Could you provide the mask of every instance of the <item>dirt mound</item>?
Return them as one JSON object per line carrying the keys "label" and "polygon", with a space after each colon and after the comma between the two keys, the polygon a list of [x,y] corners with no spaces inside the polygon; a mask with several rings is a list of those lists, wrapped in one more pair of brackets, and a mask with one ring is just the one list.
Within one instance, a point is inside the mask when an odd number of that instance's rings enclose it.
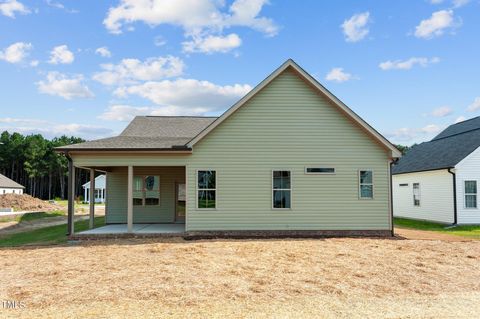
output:
{"label": "dirt mound", "polygon": [[47,211],[62,210],[63,208],[62,206],[38,199],[26,194],[4,194],[0,196],[0,208],[12,208],[16,211]]}

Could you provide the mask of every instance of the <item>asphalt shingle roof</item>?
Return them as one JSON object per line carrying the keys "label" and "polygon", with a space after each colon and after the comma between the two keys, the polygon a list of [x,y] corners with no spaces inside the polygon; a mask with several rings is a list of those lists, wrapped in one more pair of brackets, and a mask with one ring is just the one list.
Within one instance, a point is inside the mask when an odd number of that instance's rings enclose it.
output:
{"label": "asphalt shingle roof", "polygon": [[82,143],[74,144],[58,148],[58,150],[133,150],[137,149],[148,150],[165,150],[178,148],[184,146],[194,137],[214,121],[217,117],[191,117],[185,116],[173,117],[151,116],[137,116],[125,129],[119,136],[95,140]]}
{"label": "asphalt shingle roof", "polygon": [[458,123],[450,126],[429,142],[425,142],[415,146],[404,155],[392,169],[392,174],[398,174],[439,169],[452,168],[480,146],[480,116],[473,119]]}
{"label": "asphalt shingle roof", "polygon": [[0,175],[0,188],[14,188],[18,189],[21,188],[25,188],[25,187],[12,180],[5,176],[1,174]]}

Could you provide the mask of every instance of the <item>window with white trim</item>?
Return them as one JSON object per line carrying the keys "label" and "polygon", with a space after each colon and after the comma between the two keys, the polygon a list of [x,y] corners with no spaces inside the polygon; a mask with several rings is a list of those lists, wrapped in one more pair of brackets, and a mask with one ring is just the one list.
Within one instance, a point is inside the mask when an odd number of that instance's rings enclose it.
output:
{"label": "window with white trim", "polygon": [[197,209],[216,209],[216,170],[199,170],[197,173]]}
{"label": "window with white trim", "polygon": [[477,208],[477,181],[464,181],[465,204],[465,208]]}
{"label": "window with white trim", "polygon": [[305,167],[305,174],[313,174],[311,175],[318,174],[335,174],[335,168],[331,167]]}
{"label": "window with white trim", "polygon": [[291,171],[275,170],[272,173],[272,207],[275,209],[291,209]]}
{"label": "window with white trim", "polygon": [[413,202],[414,206],[420,206],[421,199],[420,188],[420,184],[418,183],[413,183]]}
{"label": "window with white trim", "polygon": [[149,176],[134,176],[133,181],[133,206],[151,206],[160,205],[160,176]]}
{"label": "window with white trim", "polygon": [[369,170],[360,170],[359,173],[359,197],[362,199],[373,199],[373,171]]}

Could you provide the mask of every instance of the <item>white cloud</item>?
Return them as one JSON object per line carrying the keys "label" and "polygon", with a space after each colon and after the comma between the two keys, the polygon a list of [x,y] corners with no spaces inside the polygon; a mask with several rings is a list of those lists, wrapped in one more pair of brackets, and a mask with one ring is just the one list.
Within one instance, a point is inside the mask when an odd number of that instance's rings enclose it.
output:
{"label": "white cloud", "polygon": [[458,116],[460,117],[456,118],[455,123],[454,121],[455,124],[461,122],[465,121],[466,119],[466,117],[462,116]]}
{"label": "white cloud", "polygon": [[405,61],[400,60],[396,60],[392,61],[390,60],[380,63],[379,66],[382,70],[408,70],[417,65],[423,67],[427,67],[428,65],[440,62],[440,59],[437,57],[430,58],[420,57],[413,57]]}
{"label": "white cloud", "polygon": [[7,1],[0,3],[0,13],[7,17],[14,18],[16,13],[25,14],[29,14],[30,10],[24,5],[20,2],[15,0],[7,0]]}
{"label": "white cloud", "polygon": [[33,60],[30,62],[30,66],[34,67],[38,66],[40,62],[37,60]]}
{"label": "white cloud", "polygon": [[434,117],[444,117],[449,115],[453,113],[453,109],[447,106],[443,106],[435,109],[431,112],[431,115]]}
{"label": "white cloud", "polygon": [[61,46],[54,47],[51,52],[50,54],[50,58],[49,63],[52,64],[71,64],[74,60],[74,53],[69,50],[67,45],[59,45]]}
{"label": "white cloud", "polygon": [[105,85],[111,85],[132,84],[138,81],[145,81],[158,80],[166,78],[179,76],[183,74],[185,66],[184,62],[179,58],[171,56],[159,57],[149,58],[144,61],[141,61],[137,59],[124,59],[118,64],[104,64],[100,66],[104,71],[94,74],[93,79]]}
{"label": "white cloud", "polygon": [[95,53],[103,57],[105,57],[107,58],[112,56],[111,52],[109,50],[106,46],[102,46],[104,47],[100,47],[95,50]]}
{"label": "white cloud", "polygon": [[363,39],[368,35],[369,31],[367,24],[369,23],[370,19],[370,12],[365,12],[363,13],[355,14],[349,19],[344,21],[341,26],[347,42],[355,42],[359,41]]}
{"label": "white cloud", "polygon": [[130,95],[136,95],[147,99],[158,105],[162,106],[177,107],[181,109],[190,109],[195,108],[207,112],[223,109],[230,106],[239,99],[251,90],[251,85],[239,84],[222,86],[206,81],[201,81],[193,79],[177,79],[175,80],[166,80],[158,82],[148,82],[138,85],[117,88],[114,93],[117,97],[124,98]]}
{"label": "white cloud", "polygon": [[415,37],[428,39],[435,37],[443,35],[446,29],[450,29],[456,27],[454,19],[454,14],[452,10],[439,10],[441,11],[434,12],[429,19],[422,20],[418,26],[416,26]]}
{"label": "white cloud", "polygon": [[132,120],[135,116],[142,115],[165,116],[197,115],[203,115],[209,110],[205,108],[193,107],[189,108],[176,106],[150,107],[136,107],[128,105],[113,105],[108,107],[108,108],[105,112],[98,116],[99,119],[111,121],[123,121],[127,122]]}
{"label": "white cloud", "polygon": [[430,3],[435,4],[440,4],[445,0],[430,0]]}
{"label": "white cloud", "polygon": [[480,109],[480,97],[476,97],[473,103],[468,106],[467,111],[472,112],[476,111]]}
{"label": "white cloud", "polygon": [[167,42],[162,36],[156,36],[154,39],[154,45],[158,47],[164,46]]}
{"label": "white cloud", "polygon": [[60,2],[56,2],[52,0],[45,0],[46,4],[51,7],[62,10],[68,13],[78,13],[79,11],[75,9],[69,9],[65,7],[65,5]]}
{"label": "white cloud", "polygon": [[33,125],[44,124],[48,122],[44,120],[25,118],[12,118],[6,117],[8,118],[0,118],[0,123],[4,123],[19,125]]}
{"label": "white cloud", "polygon": [[4,49],[3,51],[0,51],[0,60],[3,60],[10,63],[18,63],[23,62],[25,58],[29,55],[29,53],[33,47],[31,43],[17,42]]}
{"label": "white cloud", "polygon": [[163,24],[168,24],[181,27],[187,39],[192,52],[213,52],[209,50],[201,49],[201,44],[206,41],[215,43],[205,44],[209,46],[221,47],[215,52],[228,52],[227,48],[236,47],[240,44],[238,34],[235,39],[232,35],[222,36],[223,30],[232,27],[247,27],[263,33],[268,36],[275,36],[278,32],[278,27],[271,18],[260,16],[261,9],[267,4],[269,0],[235,0],[230,6],[226,6],[225,1],[221,0],[144,0],[140,1],[132,0],[121,0],[120,5],[110,8],[106,17],[103,22],[108,31],[115,34],[122,33],[122,29],[127,28],[134,22],[143,22],[152,27]]}
{"label": "white cloud", "polygon": [[220,52],[224,53],[229,51],[240,46],[242,42],[240,38],[237,34],[233,33],[226,36],[217,36],[209,35],[205,37],[197,36],[193,37],[192,41],[187,41],[182,43],[184,52],[196,52],[209,53]]}
{"label": "white cloud", "polygon": [[351,80],[352,79],[352,75],[349,73],[344,72],[343,68],[334,68],[326,75],[325,79],[328,81],[334,81],[339,83]]}
{"label": "white cloud", "polygon": [[400,128],[392,132],[385,133],[385,136],[392,140],[392,142],[397,143],[407,143],[422,142],[430,139],[435,135],[439,133],[443,128],[437,125],[433,124],[429,124],[421,128],[410,128],[408,127]]}
{"label": "white cloud", "polygon": [[36,83],[37,86],[40,93],[63,97],[65,99],[70,100],[74,98],[90,98],[95,96],[90,90],[83,82],[83,75],[77,75],[70,77],[60,73],[56,72],[49,72],[45,81],[40,81]]}
{"label": "white cloud", "polygon": [[471,1],[469,0],[453,0],[453,4],[455,8],[458,8],[463,6],[469,3]]}

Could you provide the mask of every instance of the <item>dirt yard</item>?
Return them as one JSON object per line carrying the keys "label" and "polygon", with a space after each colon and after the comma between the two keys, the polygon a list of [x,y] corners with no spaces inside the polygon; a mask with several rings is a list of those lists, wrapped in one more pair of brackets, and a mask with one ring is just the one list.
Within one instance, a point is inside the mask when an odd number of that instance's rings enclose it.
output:
{"label": "dirt yard", "polygon": [[0,309],[0,317],[49,318],[122,318],[126,317],[163,318],[427,318],[474,318],[480,311],[480,241],[457,242],[433,240],[363,239],[287,240],[247,240],[185,241],[180,239],[104,241],[64,246],[0,250],[0,300],[14,300],[26,303],[23,309]]}
{"label": "dirt yard", "polygon": [[43,211],[45,212],[59,210],[65,209],[62,206],[44,201],[40,199],[31,196],[27,194],[13,194],[4,194],[0,195],[0,208],[12,208],[16,211]]}

